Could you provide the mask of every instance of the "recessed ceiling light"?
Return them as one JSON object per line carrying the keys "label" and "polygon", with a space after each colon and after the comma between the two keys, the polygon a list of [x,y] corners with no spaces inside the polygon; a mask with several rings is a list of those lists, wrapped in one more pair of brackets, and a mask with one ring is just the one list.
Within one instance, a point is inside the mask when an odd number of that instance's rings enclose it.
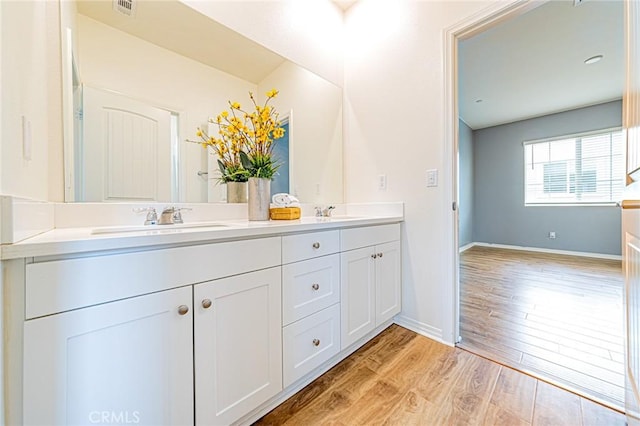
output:
{"label": "recessed ceiling light", "polygon": [[600,61],[602,58],[603,60],[603,55],[597,55],[589,58],[584,61],[585,64],[593,64]]}

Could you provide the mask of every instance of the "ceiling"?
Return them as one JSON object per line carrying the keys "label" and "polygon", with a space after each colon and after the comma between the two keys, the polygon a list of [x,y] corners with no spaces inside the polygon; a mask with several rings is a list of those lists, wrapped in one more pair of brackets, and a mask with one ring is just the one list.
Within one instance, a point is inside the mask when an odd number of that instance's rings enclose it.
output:
{"label": "ceiling", "polygon": [[[516,18],[506,21],[459,44],[459,110],[461,119],[473,129],[478,129],[605,102],[621,98],[624,84],[623,2],[619,0],[584,0],[575,7],[573,0],[553,0]],[[601,61],[587,66],[583,61],[596,55],[604,55]]]}
{"label": "ceiling", "polygon": [[223,71],[247,81],[258,83],[284,62],[284,58],[247,38],[203,15],[182,3],[177,1],[137,1],[134,17],[126,16],[114,10],[112,0],[85,1],[77,1],[77,12],[120,30],[182,55]]}

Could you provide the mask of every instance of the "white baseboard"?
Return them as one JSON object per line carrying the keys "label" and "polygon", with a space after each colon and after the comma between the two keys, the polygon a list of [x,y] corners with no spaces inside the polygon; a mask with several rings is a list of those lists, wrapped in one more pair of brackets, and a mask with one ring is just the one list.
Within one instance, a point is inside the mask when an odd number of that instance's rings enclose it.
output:
{"label": "white baseboard", "polygon": [[[529,251],[556,254],[576,256],[592,258],[596,258],[614,260],[622,260],[622,255],[614,255],[598,253],[585,252],[553,249],[533,247],[529,247],[510,245],[479,242],[475,242],[470,244],[473,246],[477,246],[498,248],[514,250]],[[465,250],[471,247],[466,246]]]}
{"label": "white baseboard", "polygon": [[432,326],[420,322],[408,317],[399,315],[394,318],[394,323],[410,330],[414,332],[448,346],[455,346],[450,342],[444,341],[442,337],[442,330]]}
{"label": "white baseboard", "polygon": [[476,244],[475,242],[471,242],[459,248],[459,253],[461,253],[475,246]]}

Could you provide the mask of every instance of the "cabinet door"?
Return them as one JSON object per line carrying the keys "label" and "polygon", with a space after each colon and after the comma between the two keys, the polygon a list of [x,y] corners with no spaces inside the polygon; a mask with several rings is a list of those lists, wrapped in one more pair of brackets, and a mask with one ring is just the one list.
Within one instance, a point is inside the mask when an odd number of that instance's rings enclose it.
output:
{"label": "cabinet door", "polygon": [[376,246],[375,251],[377,255],[375,262],[376,284],[376,327],[390,319],[401,311],[401,294],[400,243],[398,240],[390,243],[381,244]]}
{"label": "cabinet door", "polygon": [[196,424],[201,425],[229,424],[237,420],[282,390],[281,285],[281,268],[277,267],[196,285],[194,289],[195,316],[194,327],[196,408]]}
{"label": "cabinet door", "polygon": [[25,425],[54,425],[109,423],[114,424],[167,425],[189,424],[193,422],[192,288],[185,287],[27,321],[24,326],[24,394],[23,413]]}
{"label": "cabinet door", "polygon": [[364,248],[341,253],[341,345],[343,350],[364,336],[375,328],[375,268],[374,251],[372,247]]}

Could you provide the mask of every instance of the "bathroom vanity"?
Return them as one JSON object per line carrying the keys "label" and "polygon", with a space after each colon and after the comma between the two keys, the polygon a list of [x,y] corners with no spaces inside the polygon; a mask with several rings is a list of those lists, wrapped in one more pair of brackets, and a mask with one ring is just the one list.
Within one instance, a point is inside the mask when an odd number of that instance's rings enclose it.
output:
{"label": "bathroom vanity", "polygon": [[80,424],[103,423],[168,424],[248,424],[268,412],[386,328],[401,309],[400,244],[402,215],[382,217],[304,218],[300,220],[257,223],[227,220],[206,226],[149,231],[123,227],[111,232],[104,228],[56,229],[22,242],[3,247],[5,327],[9,344],[5,349],[7,416],[9,424]]}

